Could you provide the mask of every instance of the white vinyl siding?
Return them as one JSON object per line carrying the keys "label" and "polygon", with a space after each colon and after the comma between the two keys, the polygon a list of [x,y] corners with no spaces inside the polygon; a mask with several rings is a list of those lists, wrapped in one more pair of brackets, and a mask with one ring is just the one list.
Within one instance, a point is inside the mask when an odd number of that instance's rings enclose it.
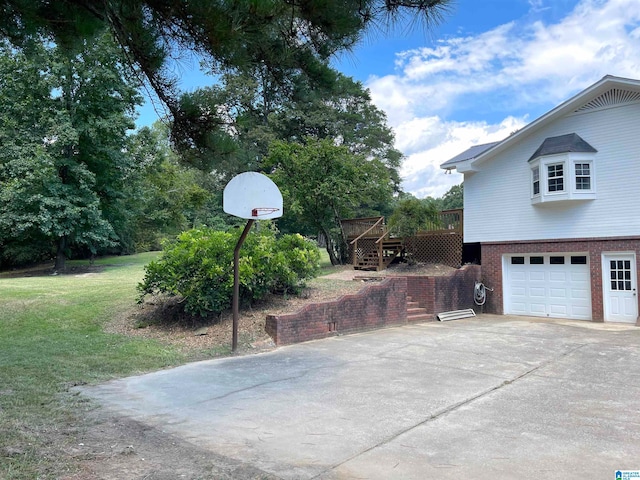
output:
{"label": "white vinyl siding", "polygon": [[[637,193],[640,174],[640,104],[632,104],[566,116],[524,138],[512,148],[479,165],[479,171],[465,174],[465,219],[464,228],[465,242],[482,242],[602,237],[636,235],[640,230],[640,197]],[[591,183],[597,177],[597,200],[569,202],[550,202],[546,206],[532,205],[532,177],[531,166],[527,161],[546,138],[575,132],[599,151],[590,166]],[[575,175],[574,171],[565,167],[564,178],[566,183],[568,175]],[[616,212],[615,233],[612,229],[612,212]],[[575,163],[587,163],[579,160]],[[548,188],[540,184],[541,189]]]}

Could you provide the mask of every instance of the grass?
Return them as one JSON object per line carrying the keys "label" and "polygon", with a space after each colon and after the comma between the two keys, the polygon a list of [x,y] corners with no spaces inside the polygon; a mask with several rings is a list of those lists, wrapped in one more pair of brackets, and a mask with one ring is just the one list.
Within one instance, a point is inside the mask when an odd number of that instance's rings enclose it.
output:
{"label": "grass", "polygon": [[[91,265],[88,261],[69,261],[67,265],[72,273],[67,275],[48,275],[51,270],[40,268],[0,273],[0,402],[0,478],[8,480],[57,479],[75,471],[79,461],[64,452],[70,450],[87,406],[79,395],[73,394],[71,388],[77,385],[98,383],[110,379],[177,365],[193,359],[175,349],[154,340],[106,333],[103,326],[111,319],[124,313],[135,305],[137,297],[136,285],[144,276],[144,266],[156,257],[157,252],[137,255],[96,259]],[[321,276],[334,271],[326,251],[321,250]]]}
{"label": "grass", "polygon": [[329,256],[328,252],[323,248],[322,248],[318,251],[320,251],[320,263],[321,275],[332,266]]}
{"label": "grass", "polygon": [[[70,387],[180,364],[188,360],[174,349],[154,341],[104,333],[103,326],[109,319],[122,314],[135,303],[137,293],[135,288],[143,275],[143,266],[153,258],[153,253],[131,256],[99,259],[94,264],[106,266],[99,274],[89,274],[0,278],[0,408],[0,478],[11,479],[57,478],[75,467],[60,460],[60,452],[51,446],[52,439],[73,425],[74,405],[80,399],[69,394]],[[89,262],[69,262],[70,266],[87,266]]]}

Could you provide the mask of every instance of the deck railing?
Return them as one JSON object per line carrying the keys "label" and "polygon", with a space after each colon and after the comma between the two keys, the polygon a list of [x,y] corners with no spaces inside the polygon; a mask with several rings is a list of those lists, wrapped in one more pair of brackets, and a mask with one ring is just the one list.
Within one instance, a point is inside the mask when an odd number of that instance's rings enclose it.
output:
{"label": "deck railing", "polygon": [[[413,255],[419,258],[430,258],[461,257],[455,261],[446,261],[452,264],[461,262],[463,238],[463,209],[453,209],[439,212],[437,218],[427,224],[415,236],[401,239],[403,246],[414,245]],[[352,262],[355,268],[361,259],[375,252],[377,256],[379,270],[384,269],[383,265],[385,256],[384,249],[385,244],[397,238],[390,234],[382,216],[342,220],[342,227],[348,240]],[[442,252],[455,251],[455,255],[443,255]]]}
{"label": "deck railing", "polygon": [[436,221],[429,222],[425,228],[421,229],[418,235],[427,235],[449,233],[458,233],[462,234],[463,230],[463,209],[453,209],[439,212],[438,217]]}
{"label": "deck railing", "polygon": [[346,237],[350,239],[363,236],[372,237],[379,237],[385,233],[386,233],[386,227],[384,223],[384,217],[369,217],[365,218],[358,218],[341,220],[342,227]]}

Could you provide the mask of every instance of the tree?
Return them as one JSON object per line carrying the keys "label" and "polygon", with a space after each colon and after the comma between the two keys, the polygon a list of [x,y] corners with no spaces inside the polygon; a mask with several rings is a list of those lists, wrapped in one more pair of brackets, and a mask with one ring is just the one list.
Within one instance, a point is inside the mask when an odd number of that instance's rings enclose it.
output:
{"label": "tree", "polygon": [[223,186],[215,175],[204,175],[199,171],[182,164],[170,147],[167,127],[159,121],[150,127],[145,127],[129,137],[127,144],[128,153],[133,157],[135,168],[128,173],[124,193],[126,208],[131,217],[131,238],[135,251],[159,250],[163,240],[174,237],[183,231],[205,225],[225,229],[227,215],[223,215],[219,192]]}
{"label": "tree", "polygon": [[307,137],[304,143],[288,143],[281,141],[275,141],[264,164],[271,177],[281,190],[287,206],[283,217],[295,217],[297,223],[303,227],[323,234],[327,240],[326,248],[333,265],[340,264],[346,260],[347,252],[346,236],[342,230],[340,220],[352,216],[358,207],[364,203],[390,199],[394,188],[394,183],[384,163],[377,159],[367,159],[364,155],[352,153],[346,146],[338,146],[328,139],[319,140]]}
{"label": "tree", "polygon": [[128,81],[116,56],[117,51],[105,36],[71,58],[65,52],[33,42],[22,51],[3,44],[0,54],[0,76],[3,82],[0,98],[0,182],[2,186],[0,221],[0,237],[3,244],[17,248],[26,239],[43,243],[43,253],[56,243],[56,269],[63,269],[66,256],[70,248],[83,249],[95,253],[98,248],[117,244],[119,231],[126,220],[120,203],[123,178],[130,159],[123,150],[127,130],[133,126],[132,116],[137,96],[135,85]]}
{"label": "tree", "polygon": [[443,195],[442,200],[442,210],[459,209],[463,209],[463,183],[453,186]]}
{"label": "tree", "polygon": [[400,201],[389,219],[389,228],[390,232],[399,237],[411,237],[416,235],[420,230],[424,228],[430,223],[437,221],[438,215],[438,211],[434,204],[427,203],[415,198],[408,198]]}
{"label": "tree", "polygon": [[[124,190],[127,172],[134,168],[133,159],[124,148],[128,132],[134,128],[135,106],[142,101],[137,91],[138,84],[120,60],[118,50],[108,35],[101,35],[90,45],[86,45],[75,55],[69,55],[67,51],[57,48],[53,52],[52,77],[60,91],[59,97],[54,97],[56,110],[67,119],[68,126],[75,136],[73,140],[60,145],[60,152],[69,162],[86,167],[95,177],[95,185],[93,189],[99,200],[99,207],[103,219],[113,228],[113,237],[110,242],[99,242],[95,245],[86,245],[94,255],[99,247],[118,244],[118,251],[130,251],[127,240],[130,218],[125,206]],[[62,252],[59,247],[57,258],[62,262]],[[58,262],[55,268],[64,268]]]}
{"label": "tree", "polygon": [[[147,82],[169,109],[174,121],[173,134],[185,141],[197,141],[201,136],[202,125],[210,123],[207,119],[183,109],[177,98],[176,78],[169,73],[166,60],[178,51],[195,51],[216,73],[231,68],[243,69],[261,67],[268,70],[276,81],[284,81],[293,69],[302,72],[315,82],[326,80],[329,58],[339,50],[348,49],[358,42],[365,29],[378,27],[408,15],[421,19],[427,27],[439,21],[451,0],[305,0],[239,1],[229,0],[185,2],[181,0],[164,0],[91,2],[84,0],[3,0],[1,4],[0,34],[20,47],[34,36],[48,37],[57,45],[73,53],[107,28],[120,45],[129,62]],[[214,118],[216,112],[208,112]]]}
{"label": "tree", "polygon": [[362,84],[334,71],[335,79],[329,89],[322,90],[315,88],[307,82],[299,82],[293,101],[273,113],[273,128],[277,137],[284,140],[298,142],[305,138],[330,139],[337,145],[345,145],[351,153],[377,159],[384,163],[397,187],[400,182],[398,171],[403,155],[394,148],[394,134],[386,123],[386,115],[372,103],[369,91],[364,88]]}
{"label": "tree", "polygon": [[[200,100],[202,110],[214,110],[218,112],[218,125],[224,125],[233,144],[226,155],[215,151],[216,140],[211,142],[212,149],[198,149],[189,145],[183,153],[194,159],[188,163],[200,168],[212,159],[216,159],[215,166],[209,165],[217,175],[229,179],[233,174],[248,170],[269,170],[262,162],[268,154],[270,144],[277,140],[302,144],[308,139],[329,140],[335,145],[342,145],[352,154],[365,157],[385,166],[395,190],[399,189],[399,166],[402,154],[393,147],[394,138],[383,113],[372,104],[368,91],[359,83],[332,70],[330,72],[336,79],[331,88],[315,89],[304,77],[293,71],[284,86],[275,81],[268,71],[258,68],[251,75],[238,72],[222,74],[219,85],[198,90],[185,96],[193,107]],[[356,216],[368,216],[384,214],[388,209],[391,197],[385,194],[366,198],[350,212]],[[308,235],[317,235],[318,229],[307,222],[299,223],[299,216],[288,215],[277,222],[282,232],[301,232]],[[282,89],[289,91],[283,95]]]}
{"label": "tree", "polygon": [[407,198],[400,201],[389,219],[389,231],[396,236],[404,238],[409,259],[410,261],[415,254],[415,244],[411,240],[421,230],[431,223],[438,222],[438,209],[434,203],[421,200],[414,198]]}

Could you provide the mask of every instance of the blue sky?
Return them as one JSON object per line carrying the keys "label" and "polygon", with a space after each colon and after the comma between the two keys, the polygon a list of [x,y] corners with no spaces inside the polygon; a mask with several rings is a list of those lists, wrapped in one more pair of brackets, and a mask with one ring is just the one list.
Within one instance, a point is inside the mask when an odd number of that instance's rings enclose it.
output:
{"label": "blue sky", "polygon": [[[409,29],[398,26],[388,34],[369,33],[355,50],[336,59],[334,64],[338,70],[361,81],[371,92],[373,102],[387,114],[388,122],[396,134],[396,146],[406,157],[401,171],[404,189],[419,197],[440,196],[463,179],[459,174],[445,175],[438,165],[472,145],[500,140],[608,74],[640,79],[640,0],[454,0],[450,13],[445,16],[442,24],[426,32],[420,26]],[[185,70],[183,82],[186,89],[206,82],[200,75],[190,74]],[[143,123],[150,117],[148,109],[138,123]]]}

